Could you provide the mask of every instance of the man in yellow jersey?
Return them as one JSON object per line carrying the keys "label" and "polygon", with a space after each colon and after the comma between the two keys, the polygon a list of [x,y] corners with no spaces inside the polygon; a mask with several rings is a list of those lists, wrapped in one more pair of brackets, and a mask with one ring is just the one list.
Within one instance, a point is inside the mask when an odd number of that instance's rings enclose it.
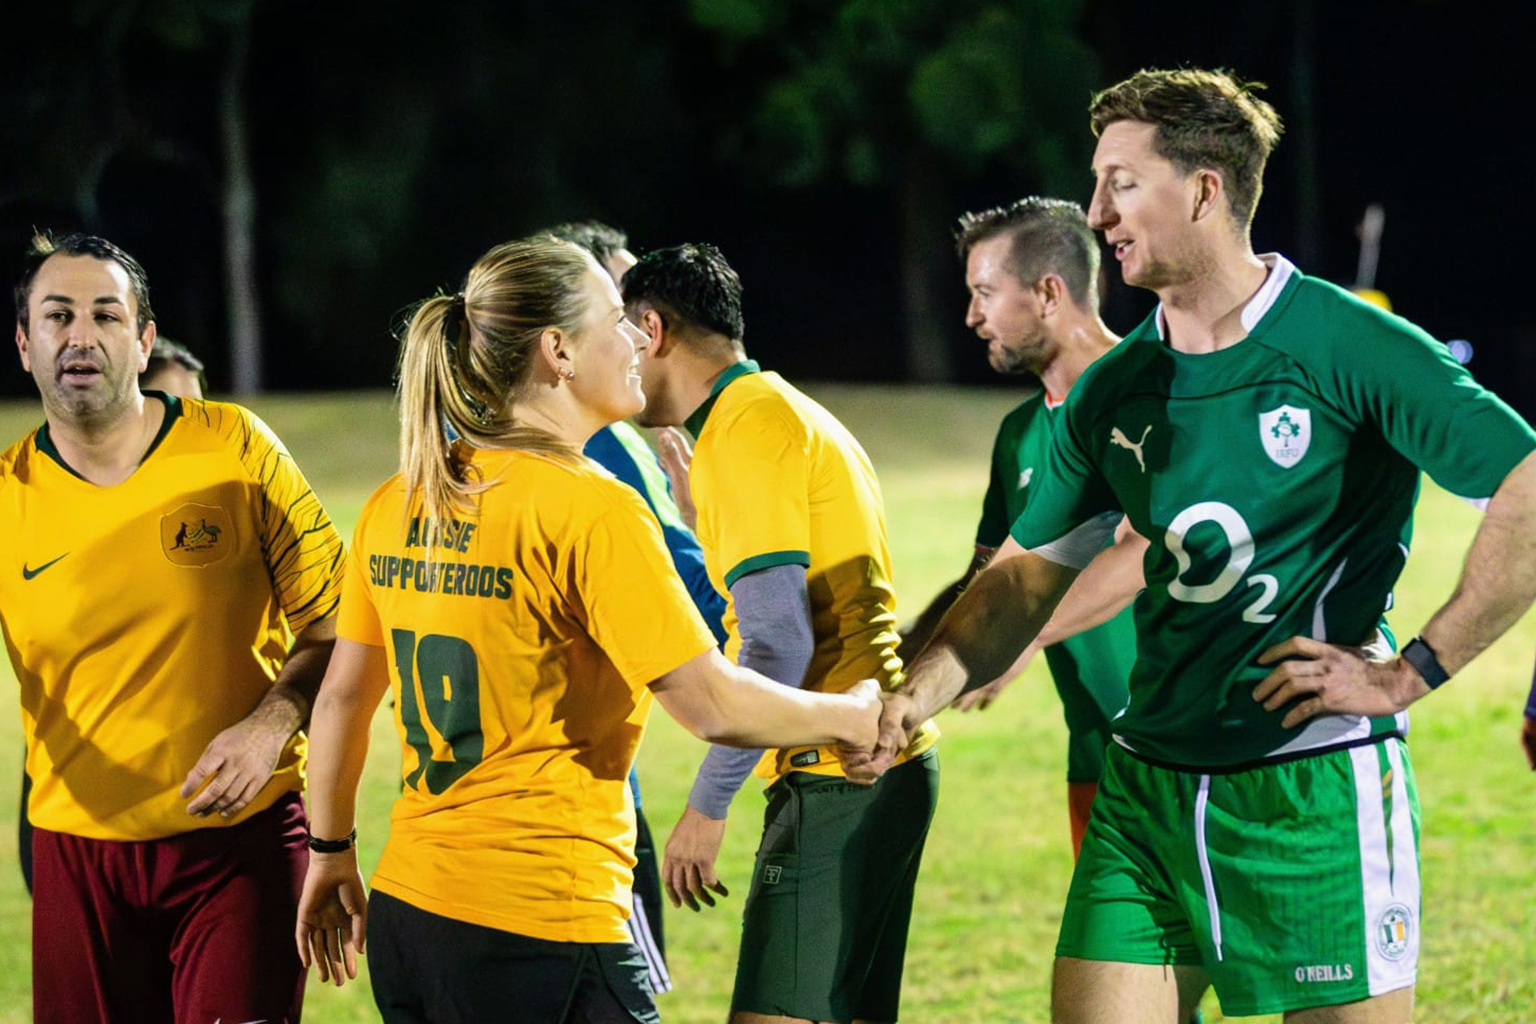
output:
{"label": "man in yellow jersey", "polygon": [[61,240],[35,239],[16,290],[18,351],[40,390],[47,422],[0,456],[0,529],[8,539],[0,572],[0,614],[20,692],[34,830],[33,1013],[37,1022],[298,1021],[304,983],[290,931],[307,859],[300,790],[304,723],[333,641],[342,547],[329,519],[280,442],[256,416],[237,406],[141,392],[137,384],[157,334],[144,271],[132,257],[104,239],[73,234]]}
{"label": "man in yellow jersey", "polygon": [[[685,425],[697,440],[690,487],[708,573],[727,602],[728,656],[786,685],[836,693],[867,677],[893,687],[901,676],[883,503],[873,469],[859,444],[832,415],[778,377],[744,358],[740,280],[717,248],[691,244],[647,254],[624,277],[624,297],[629,314],[651,338],[640,365],[647,405],[637,419],[646,426]],[[913,888],[937,792],[936,733],[930,728],[916,734],[899,767],[871,789],[846,782],[837,750],[826,747],[770,751],[760,771],[770,782],[764,834],[744,912],[744,931],[732,1004],[734,1021],[895,1021]],[[664,853],[663,878],[674,903],[714,903],[709,891],[726,894],[714,871],[729,802],[761,755],[716,746],[707,756]]]}
{"label": "man in yellow jersey", "polygon": [[[156,337],[146,367],[139,377],[139,391],[162,391],[170,395],[200,399],[204,396],[204,368],[202,362],[184,346],[161,335]],[[29,777],[23,769],[18,807],[18,859],[28,893],[32,890],[32,829],[26,813],[31,787]]]}

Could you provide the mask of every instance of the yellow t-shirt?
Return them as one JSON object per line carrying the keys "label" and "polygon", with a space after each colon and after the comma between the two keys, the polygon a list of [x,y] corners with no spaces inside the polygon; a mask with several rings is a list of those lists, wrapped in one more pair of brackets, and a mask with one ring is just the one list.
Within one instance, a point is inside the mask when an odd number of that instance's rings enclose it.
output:
{"label": "yellow t-shirt", "polygon": [[372,885],[421,909],[454,919],[552,941],[609,942],[626,940],[636,820],[627,779],[653,700],[647,685],[715,645],[671,565],[656,520],[637,494],[595,464],[526,453],[481,450],[469,456],[490,487],[479,495],[475,515],[439,526],[407,512],[402,478],[391,478],[366,503],[353,538],[339,623],[340,636],[386,648],[403,756],[403,789]]}
{"label": "yellow t-shirt", "polygon": [[324,510],[280,441],[252,412],[233,404],[159,397],[167,406],[163,430],[130,478],[112,487],[94,486],[66,467],[43,426],[0,455],[0,535],[6,538],[0,578],[0,617],[20,691],[28,770],[33,782],[28,817],[40,828],[102,840],[147,840],[241,821],[302,786],[303,735],[288,742],[272,779],[238,816],[193,818],[178,790],[210,740],[251,711],[273,683],[293,633],[334,612],[339,600],[343,546]]}
{"label": "yellow t-shirt", "polygon": [[[742,575],[779,565],[805,565],[815,649],[802,688],[839,693],[868,677],[890,690],[901,681],[894,597],[882,497],[874,470],[858,442],[834,416],[774,373],[759,373],[756,362],[744,361],[722,373],[705,404],[687,420],[696,442],[689,483],[697,511],[698,534],[710,579],[726,600],[727,655],[735,661],[741,648],[740,623],[729,587]],[[844,774],[834,747],[770,750],[757,771],[772,780],[793,769],[828,775]],[[937,740],[937,728],[930,722],[919,729],[902,760],[926,751]]]}

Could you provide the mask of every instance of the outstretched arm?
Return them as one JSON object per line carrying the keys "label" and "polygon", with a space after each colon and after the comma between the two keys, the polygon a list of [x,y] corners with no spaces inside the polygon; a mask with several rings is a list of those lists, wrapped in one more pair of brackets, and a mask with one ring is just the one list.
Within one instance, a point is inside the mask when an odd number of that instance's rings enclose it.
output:
{"label": "outstretched arm", "polygon": [[1149,542],[1131,527],[1128,519],[1123,519],[1116,531],[1114,543],[1096,556],[1075,579],[1035,642],[1042,647],[1070,638],[1107,622],[1132,603],[1145,587],[1144,558],[1149,546]]}
{"label": "outstretched arm", "polygon": [[904,665],[912,663],[931,638],[943,616],[955,602],[963,591],[985,566],[996,550],[978,544],[971,562],[961,577],[944,587],[914,621],[900,632],[901,638],[897,652]]}
{"label": "outstretched arm", "polygon": [[180,796],[192,798],[186,807],[189,814],[201,816],[217,813],[228,818],[243,809],[268,782],[288,741],[307,721],[335,642],[336,618],[332,616],[312,622],[296,637],[275,682],[249,714],[214,737],[191,768],[181,788]]}
{"label": "outstretched arm", "polygon": [[934,637],[909,670],[903,685],[889,697],[882,715],[879,741],[868,760],[844,759],[850,778],[866,782],[881,775],[905,746],[915,728],[966,692],[989,683],[1010,667],[1047,622],[1079,571],[1028,551],[1005,545],[944,616]]}
{"label": "outstretched arm", "polygon": [[744,747],[779,747],[835,745],[866,749],[873,746],[881,700],[879,685],[869,679],[842,693],[828,694],[801,691],[782,686],[750,670],[734,666],[712,647],[649,684],[661,706],[690,733],[709,742]]}
{"label": "outstretched arm", "polygon": [[[1014,663],[998,678],[978,688],[969,689],[953,704],[958,710],[985,709],[1016,678],[1023,673],[1034,656],[1042,649],[1102,625],[1130,605],[1145,587],[1143,559],[1149,543],[1131,528],[1128,520],[1123,519],[1117,529],[1115,543],[1098,554],[1077,577],[1053,612],[1050,620]],[[1010,537],[998,551],[998,557],[1013,557],[1024,549]]]}
{"label": "outstretched arm", "polygon": [[[1484,518],[1475,535],[1459,581],[1451,597],[1430,619],[1420,634],[1448,675],[1459,671],[1503,633],[1536,601],[1536,453],[1531,453],[1510,471],[1490,500]],[[1279,665],[1253,692],[1269,711],[1295,702],[1282,723],[1289,728],[1323,713],[1392,714],[1431,691],[1423,676],[1401,656],[1376,663],[1358,651],[1297,637],[1269,649],[1260,657],[1262,663]]]}

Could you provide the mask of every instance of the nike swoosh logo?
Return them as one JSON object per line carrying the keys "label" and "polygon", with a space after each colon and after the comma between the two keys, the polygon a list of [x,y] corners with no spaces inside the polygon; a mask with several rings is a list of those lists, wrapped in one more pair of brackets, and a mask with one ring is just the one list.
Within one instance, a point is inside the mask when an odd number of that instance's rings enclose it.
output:
{"label": "nike swoosh logo", "polygon": [[65,557],[70,552],[66,552],[52,560],[41,565],[34,569],[27,566],[24,561],[22,571],[23,580],[30,580],[32,579]]}

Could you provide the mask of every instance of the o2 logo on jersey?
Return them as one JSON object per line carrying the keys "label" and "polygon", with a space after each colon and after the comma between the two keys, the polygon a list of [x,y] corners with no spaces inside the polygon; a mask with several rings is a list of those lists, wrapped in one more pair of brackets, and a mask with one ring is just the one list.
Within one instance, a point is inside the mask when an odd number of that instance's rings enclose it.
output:
{"label": "o2 logo on jersey", "polygon": [[235,543],[229,514],[223,507],[188,502],[160,519],[160,538],[164,554],[173,564],[197,567],[207,566],[224,559]]}
{"label": "o2 logo on jersey", "polygon": [[1258,414],[1260,439],[1266,453],[1272,461],[1284,468],[1290,468],[1298,463],[1306,454],[1311,438],[1310,410],[1283,405],[1276,409]]}
{"label": "o2 logo on jersey", "polygon": [[1377,950],[1384,958],[1390,961],[1400,960],[1408,953],[1411,944],[1413,921],[1412,911],[1406,906],[1400,903],[1394,903],[1386,908],[1379,917],[1375,929]]}
{"label": "o2 logo on jersey", "polygon": [[[1208,501],[1190,506],[1174,517],[1165,534],[1164,544],[1177,561],[1178,573],[1168,585],[1169,596],[1181,601],[1198,604],[1216,603],[1226,597],[1241,583],[1245,588],[1260,587],[1260,594],[1244,609],[1243,621],[1264,625],[1275,620],[1276,615],[1264,610],[1273,602],[1279,591],[1278,579],[1267,573],[1246,575],[1255,558],[1255,543],[1250,528],[1237,510],[1222,502]],[[1204,559],[1199,574],[1194,573],[1196,557],[1187,547],[1187,538],[1198,526],[1209,522],[1220,528],[1225,537],[1227,548],[1226,563],[1212,576],[1208,559]],[[1189,582],[1191,577],[1209,580],[1202,583]]]}

